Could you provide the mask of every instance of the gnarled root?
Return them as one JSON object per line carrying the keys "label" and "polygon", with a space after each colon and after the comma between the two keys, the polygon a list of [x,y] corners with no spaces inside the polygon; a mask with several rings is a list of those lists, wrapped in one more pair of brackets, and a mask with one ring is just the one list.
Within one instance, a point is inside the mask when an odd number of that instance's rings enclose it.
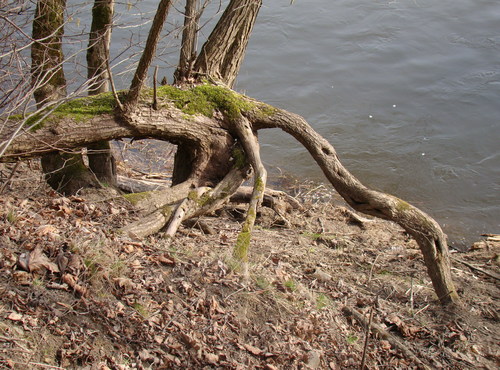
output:
{"label": "gnarled root", "polygon": [[262,202],[266,185],[267,177],[267,173],[261,161],[260,157],[258,141],[252,129],[249,121],[244,117],[240,115],[234,122],[239,138],[249,161],[254,171],[254,183],[252,195],[247,212],[246,218],[233,251],[233,256],[241,266],[244,278],[248,277],[248,250],[258,207]]}
{"label": "gnarled root", "polygon": [[[179,227],[184,220],[202,215],[219,208],[238,188],[248,176],[249,166],[244,164],[242,167],[233,167],[215,188],[204,187],[200,187],[190,190],[188,182],[179,184],[162,192],[157,191],[149,192],[142,194],[132,194],[128,196],[129,200],[134,200],[136,205],[142,209],[154,206],[152,211],[150,210],[139,220],[122,228],[121,231],[128,235],[136,238],[140,238],[160,231],[167,225],[166,236],[174,236]],[[168,202],[163,205],[162,200]]]}
{"label": "gnarled root", "polygon": [[369,189],[351,174],[340,162],[332,145],[315,131],[302,117],[283,110],[277,110],[277,113],[264,119],[260,118],[255,119],[260,127],[278,127],[293,136],[307,149],[318,164],[327,178],[337,191],[355,210],[374,216],[395,222],[405,229],[417,242],[423,255],[425,263],[435,291],[442,304],[458,303],[459,299],[455,287],[451,278],[449,253],[445,235],[436,221],[428,215],[417,208],[398,198],[391,195]]}

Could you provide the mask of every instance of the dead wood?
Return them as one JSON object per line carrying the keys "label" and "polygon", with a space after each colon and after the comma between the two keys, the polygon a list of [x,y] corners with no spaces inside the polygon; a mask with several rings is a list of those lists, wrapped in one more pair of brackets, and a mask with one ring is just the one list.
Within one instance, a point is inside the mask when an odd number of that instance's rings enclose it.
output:
{"label": "dead wood", "polygon": [[364,327],[370,327],[370,330],[375,334],[386,340],[394,347],[400,351],[408,358],[415,362],[419,367],[426,369],[431,369],[431,367],[423,362],[421,359],[422,358],[421,354],[416,354],[409,348],[398,338],[388,332],[380,325],[372,321],[370,326],[364,316],[356,310],[348,307],[349,306],[343,306],[342,309],[345,315],[353,317],[360,324]]}
{"label": "dead wood", "polygon": [[131,178],[125,176],[117,175],[117,187],[122,190],[128,193],[137,193],[153,191],[158,190],[164,190],[169,189],[168,182],[163,180],[155,181],[139,179]]}
{"label": "dead wood", "polygon": [[474,271],[475,271],[479,272],[496,280],[500,280],[500,276],[499,275],[494,273],[494,272],[484,270],[467,262],[457,258],[453,257],[452,259],[468,267]]}
{"label": "dead wood", "polygon": [[[303,208],[301,204],[293,197],[285,192],[281,191],[274,190],[267,187],[264,192],[264,196],[261,204],[274,210],[278,213],[286,213],[294,209],[302,210]],[[241,186],[231,197],[231,202],[238,203],[248,203],[252,197],[253,187],[247,186]]]}

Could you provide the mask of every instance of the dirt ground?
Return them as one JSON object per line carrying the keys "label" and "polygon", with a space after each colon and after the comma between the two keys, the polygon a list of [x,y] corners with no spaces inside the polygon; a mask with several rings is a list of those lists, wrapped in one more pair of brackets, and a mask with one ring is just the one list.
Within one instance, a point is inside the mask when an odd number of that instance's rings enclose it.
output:
{"label": "dirt ground", "polygon": [[131,205],[117,194],[107,191],[64,197],[45,187],[36,162],[23,163],[5,187],[12,165],[1,166],[0,199],[0,368],[37,369],[359,369],[363,363],[367,369],[441,368],[446,369],[498,369],[500,364],[499,286],[500,242],[485,240],[476,243],[468,253],[453,252],[453,273],[462,301],[462,307],[452,310],[440,306],[434,294],[418,247],[401,228],[384,221],[361,218],[333,200],[334,194],[324,186],[307,184],[290,186],[303,207],[281,216],[266,207],[261,209],[251,244],[249,276],[246,280],[234,268],[231,253],[244,216],[245,205],[229,204],[223,209],[188,226],[183,226],[173,241],[158,235],[135,241],[119,233],[118,228],[139,217]]}

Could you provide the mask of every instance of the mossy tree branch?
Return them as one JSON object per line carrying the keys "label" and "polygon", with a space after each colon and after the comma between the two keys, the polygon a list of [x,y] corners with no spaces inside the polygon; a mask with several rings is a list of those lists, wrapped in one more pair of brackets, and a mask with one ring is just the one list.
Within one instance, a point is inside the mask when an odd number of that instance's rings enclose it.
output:
{"label": "mossy tree branch", "polygon": [[[330,182],[351,206],[358,211],[398,223],[416,240],[422,252],[428,272],[439,300],[444,304],[458,302],[458,296],[451,277],[449,256],[446,237],[435,220],[422,211],[398,198],[366,187],[342,166],[333,147],[322,137],[300,116],[248,98],[221,87],[201,86],[187,92],[183,90],[170,91],[168,98],[160,95],[159,110],[151,110],[150,103],[139,105],[119,122],[111,115],[105,113],[91,120],[78,122],[69,117],[47,122],[39,130],[17,137],[12,143],[3,159],[33,156],[37,153],[50,152],[62,147],[68,149],[84,145],[95,141],[123,137],[154,137],[178,143],[184,143],[195,147],[198,155],[184,192],[189,192],[182,199],[187,198],[190,190],[206,186],[215,187],[224,197],[215,196],[212,192],[203,193],[202,198],[196,197],[196,206],[182,218],[197,216],[222,204],[222,200],[234,193],[235,189],[226,189],[221,185],[234,167],[243,168],[248,160],[255,172],[254,187],[247,218],[237,243],[242,247],[240,257],[245,260],[245,246],[249,246],[256,208],[262,198],[266,179],[265,170],[260,162],[255,131],[266,128],[280,128],[294,137],[309,151]],[[174,95],[180,97],[184,94],[199,98],[207,104],[197,102],[195,106],[201,114],[194,114],[192,105],[189,116],[180,109],[187,109],[185,105],[176,106],[170,102]],[[246,155],[234,155],[233,147],[235,138],[239,140]],[[139,203],[155,204],[158,210],[166,203],[156,202],[148,196],[143,196]],[[101,129],[95,131],[95,120],[99,121]],[[237,187],[242,183],[230,180],[231,185]],[[73,108],[79,112],[79,105],[74,103]],[[81,107],[89,108],[88,103]],[[214,202],[204,200],[219,200]]]}

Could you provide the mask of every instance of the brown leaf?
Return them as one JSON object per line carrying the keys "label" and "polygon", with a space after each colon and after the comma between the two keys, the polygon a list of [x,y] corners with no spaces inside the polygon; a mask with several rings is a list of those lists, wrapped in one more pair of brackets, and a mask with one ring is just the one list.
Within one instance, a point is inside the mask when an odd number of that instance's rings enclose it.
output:
{"label": "brown leaf", "polygon": [[25,271],[29,271],[29,260],[30,256],[29,253],[21,253],[23,254],[19,255],[17,262],[17,266],[21,269]]}
{"label": "brown leaf", "polygon": [[59,233],[59,229],[52,225],[43,225],[39,227],[38,227],[36,231],[38,234],[42,235],[46,235],[50,233],[58,234]]}
{"label": "brown leaf", "polygon": [[89,290],[85,287],[77,283],[77,278],[76,278],[72,275],[68,273],[67,273],[62,276],[62,281],[69,285],[77,294],[78,294],[83,297],[87,295],[88,291]]}
{"label": "brown leaf", "polygon": [[389,341],[385,340],[380,340],[380,347],[384,350],[389,350],[391,349],[391,345]]}
{"label": "brown leaf", "polygon": [[18,321],[22,320],[23,316],[20,314],[16,312],[13,312],[6,318],[13,321]]}
{"label": "brown leaf", "polygon": [[244,348],[251,353],[256,356],[260,356],[261,355],[263,351],[260,349],[254,346],[247,344],[243,344]]}
{"label": "brown leaf", "polygon": [[166,265],[173,266],[175,265],[175,260],[171,257],[166,254],[164,254],[157,257],[157,261],[161,263]]}
{"label": "brown leaf", "polygon": [[58,266],[54,263],[49,260],[47,256],[43,253],[41,247],[37,247],[32,251],[31,251],[29,255],[28,270],[30,272],[38,271],[44,268],[53,273],[60,271]]}
{"label": "brown leaf", "polygon": [[219,362],[219,356],[215,354],[210,353],[206,353],[204,354],[206,359],[209,363],[216,364]]}

